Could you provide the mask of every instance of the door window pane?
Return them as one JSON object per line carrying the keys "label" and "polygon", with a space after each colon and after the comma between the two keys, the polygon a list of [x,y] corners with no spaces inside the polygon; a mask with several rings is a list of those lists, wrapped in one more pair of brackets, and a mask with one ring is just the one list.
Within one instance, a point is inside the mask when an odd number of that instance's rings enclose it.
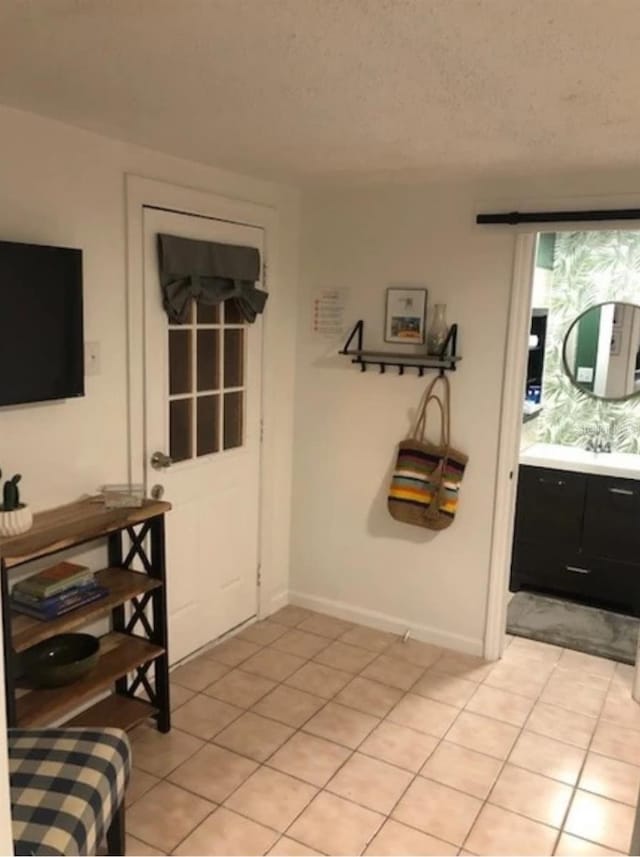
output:
{"label": "door window pane", "polygon": [[219,330],[198,329],[197,334],[197,391],[215,390],[219,388]]}
{"label": "door window pane", "polygon": [[239,387],[244,385],[244,329],[225,329],[224,334],[224,385],[226,388],[231,387]]}
{"label": "door window pane", "polygon": [[197,324],[220,324],[220,304],[212,305],[208,305],[201,303],[197,303]]}
{"label": "door window pane", "polygon": [[235,299],[231,298],[224,302],[224,316],[225,324],[244,324],[246,321]]}
{"label": "door window pane", "polygon": [[197,398],[197,456],[207,455],[219,451],[219,395],[213,395],[211,396],[202,396]]}
{"label": "door window pane", "polygon": [[224,394],[224,450],[242,446],[243,441],[243,402],[244,394],[241,392],[234,392]]}
{"label": "door window pane", "polygon": [[189,393],[192,389],[192,335],[191,330],[183,330],[169,329],[169,391],[171,395]]}
{"label": "door window pane", "polygon": [[171,401],[169,405],[170,441],[170,456],[175,463],[192,457],[192,398]]}

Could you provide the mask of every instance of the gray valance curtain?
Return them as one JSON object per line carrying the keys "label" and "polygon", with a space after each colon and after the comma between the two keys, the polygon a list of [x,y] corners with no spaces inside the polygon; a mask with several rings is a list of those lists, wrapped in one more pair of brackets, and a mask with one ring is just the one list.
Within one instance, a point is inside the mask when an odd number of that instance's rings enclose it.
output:
{"label": "gray valance curtain", "polygon": [[260,278],[260,253],[256,248],[203,241],[162,234],[158,234],[158,243],[160,279],[164,307],[172,323],[184,323],[187,319],[191,300],[209,305],[217,304],[226,300],[233,300],[247,322],[254,322],[257,314],[263,312],[268,294],[256,288],[255,284]]}

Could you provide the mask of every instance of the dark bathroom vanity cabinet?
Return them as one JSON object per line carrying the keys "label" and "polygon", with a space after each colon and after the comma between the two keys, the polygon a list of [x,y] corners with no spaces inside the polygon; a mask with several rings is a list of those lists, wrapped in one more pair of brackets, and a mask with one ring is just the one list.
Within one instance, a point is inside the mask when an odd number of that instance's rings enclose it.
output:
{"label": "dark bathroom vanity cabinet", "polygon": [[622,478],[525,465],[520,465],[510,588],[513,592],[524,589],[561,596],[595,606],[607,608],[640,617],[640,480]]}

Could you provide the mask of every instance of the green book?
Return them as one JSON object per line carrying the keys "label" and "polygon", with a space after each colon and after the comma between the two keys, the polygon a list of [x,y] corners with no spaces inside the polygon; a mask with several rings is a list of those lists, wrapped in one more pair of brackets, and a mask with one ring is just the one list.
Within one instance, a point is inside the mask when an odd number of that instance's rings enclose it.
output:
{"label": "green book", "polygon": [[93,572],[85,566],[69,562],[61,562],[15,584],[14,590],[39,598],[45,599],[71,588],[93,580]]}

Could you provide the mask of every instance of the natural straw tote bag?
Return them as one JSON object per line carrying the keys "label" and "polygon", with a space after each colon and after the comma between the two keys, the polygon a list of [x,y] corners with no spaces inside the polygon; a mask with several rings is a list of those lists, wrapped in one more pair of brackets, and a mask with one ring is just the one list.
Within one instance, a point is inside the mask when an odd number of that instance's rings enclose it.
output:
{"label": "natural straw tote bag", "polygon": [[[396,464],[392,478],[388,499],[389,513],[399,521],[434,530],[446,529],[452,523],[457,510],[459,488],[468,460],[468,456],[452,447],[450,443],[450,390],[448,378],[444,374],[435,378],[426,391],[419,407],[415,426],[409,438],[400,442]],[[425,436],[429,405],[440,410],[440,443],[430,443]],[[438,382],[442,382],[444,389],[442,399],[433,392]]]}

